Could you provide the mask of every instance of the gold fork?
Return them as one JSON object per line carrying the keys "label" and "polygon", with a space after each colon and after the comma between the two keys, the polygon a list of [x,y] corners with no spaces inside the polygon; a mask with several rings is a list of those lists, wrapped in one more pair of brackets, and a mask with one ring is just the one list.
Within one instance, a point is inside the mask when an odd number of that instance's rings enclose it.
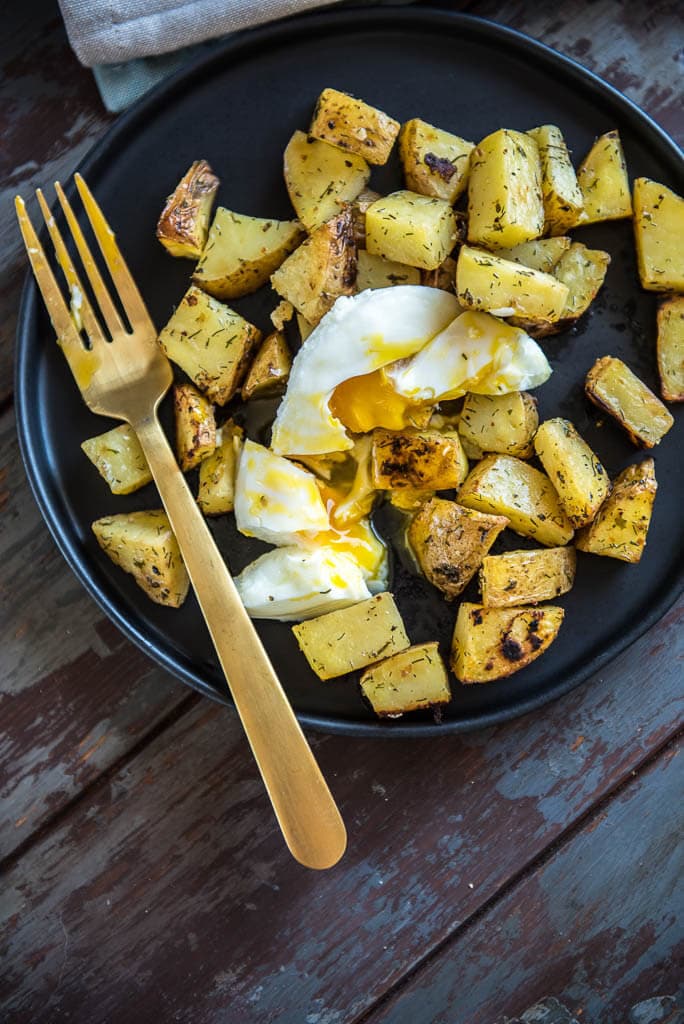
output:
{"label": "gold fork", "polygon": [[15,198],[17,215],[31,265],[61,347],[85,401],[93,412],[128,422],[138,436],[174,532],[236,706],[286,842],[295,859],[308,867],[322,869],[336,864],[346,848],[346,833],[341,816],[205,521],[181,473],[157,417],[157,407],[172,383],[171,365],[157,343],[157,332],[108,224],[81,175],[74,176],[83,205],[132,330],[125,328],[60,183],[55,184],[56,192],[102,317],[113,340],[107,340],[41,190],[36,194],[71,296],[71,310],[78,310],[90,347],[85,346],[20,197]]}

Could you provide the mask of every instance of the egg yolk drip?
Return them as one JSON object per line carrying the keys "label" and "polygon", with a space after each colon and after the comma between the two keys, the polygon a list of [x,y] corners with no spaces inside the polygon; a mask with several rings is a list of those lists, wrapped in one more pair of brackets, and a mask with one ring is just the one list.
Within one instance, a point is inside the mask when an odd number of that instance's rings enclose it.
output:
{"label": "egg yolk drip", "polygon": [[329,404],[330,411],[351,433],[367,433],[377,427],[396,430],[415,425],[422,412],[421,406],[398,394],[382,368],[369,373],[349,378],[337,386],[333,392]]}
{"label": "egg yolk drip", "polygon": [[[368,518],[361,518],[340,529],[333,527],[326,531],[322,531],[304,541],[305,546],[323,546],[333,548],[336,552],[348,554],[358,564],[367,580],[372,580],[380,576],[385,572],[387,551],[385,545],[375,532]],[[331,522],[334,522],[334,509],[345,497],[344,493],[339,489],[318,481],[318,485]]]}

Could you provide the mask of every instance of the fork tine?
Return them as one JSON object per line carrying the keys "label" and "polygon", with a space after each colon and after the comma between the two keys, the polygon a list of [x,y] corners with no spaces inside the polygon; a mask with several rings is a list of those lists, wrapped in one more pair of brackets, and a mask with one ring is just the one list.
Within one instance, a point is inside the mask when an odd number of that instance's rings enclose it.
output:
{"label": "fork tine", "polygon": [[123,306],[132,328],[157,333],[139,291],[116,242],[114,234],[83,178],[77,173],[74,177],[82,201],[101,251],[118,292]]}
{"label": "fork tine", "polygon": [[63,211],[102,315],[112,336],[126,330],[101,275],[84,235],[59,181],[54,184],[57,196]]}

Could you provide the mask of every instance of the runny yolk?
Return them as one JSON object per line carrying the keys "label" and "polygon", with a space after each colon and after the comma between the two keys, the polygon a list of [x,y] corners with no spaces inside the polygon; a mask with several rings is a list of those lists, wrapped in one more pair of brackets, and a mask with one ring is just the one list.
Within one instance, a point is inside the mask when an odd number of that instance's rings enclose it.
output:
{"label": "runny yolk", "polygon": [[332,414],[343,423],[346,428],[354,433],[366,433],[377,427],[399,430],[412,424],[412,417],[416,414],[418,406],[396,392],[381,369],[363,375],[352,377],[338,385],[333,392],[329,404]]}

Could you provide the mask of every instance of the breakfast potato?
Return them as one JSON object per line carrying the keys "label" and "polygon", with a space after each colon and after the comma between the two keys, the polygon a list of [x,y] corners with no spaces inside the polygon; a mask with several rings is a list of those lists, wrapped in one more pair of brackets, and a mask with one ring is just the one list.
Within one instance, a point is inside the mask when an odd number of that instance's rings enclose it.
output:
{"label": "breakfast potato", "polygon": [[370,176],[370,167],[362,157],[345,153],[328,143],[312,138],[301,131],[295,131],[284,152],[284,177],[290,200],[299,220],[310,233],[337,215],[344,204],[355,199],[367,184]]}
{"label": "breakfast potato", "polygon": [[362,249],[358,253],[356,284],[357,293],[368,288],[376,289],[409,284],[413,285],[422,283],[420,271],[416,268],[374,255]]}
{"label": "breakfast potato", "polygon": [[611,356],[605,356],[597,360],[587,375],[585,383],[585,392],[593,403],[610,414],[625,430],[636,445],[651,448],[659,443],[674,423],[673,417],[663,403],[653,393],[621,360]]}
{"label": "breakfast potato", "polygon": [[567,286],[551,275],[525,267],[491,253],[463,245],[459,251],[456,274],[457,298],[463,307],[505,317],[517,315],[527,323],[545,325],[559,320],[565,308],[569,292]]}
{"label": "breakfast potato", "polygon": [[533,453],[532,441],[538,425],[537,403],[531,395],[518,391],[502,395],[484,395],[468,393],[465,397],[458,425],[458,432],[462,440],[468,442],[472,450],[479,451],[480,457],[484,452],[515,455],[521,458],[529,458]]}
{"label": "breakfast potato", "polygon": [[684,292],[684,248],[681,243],[684,232],[684,199],[669,188],[647,178],[637,178],[634,182],[634,228],[639,276],[644,290]]}
{"label": "breakfast potato", "polygon": [[172,256],[197,259],[201,256],[207,239],[210,214],[220,182],[206,161],[200,160],[193,163],[167,200],[158,222],[156,232],[158,239]]}
{"label": "breakfast potato", "polygon": [[403,189],[373,202],[366,211],[366,249],[372,254],[425,270],[435,270],[451,252],[457,240],[457,222],[454,212],[448,202],[437,198],[419,195]]}
{"label": "breakfast potato", "polygon": [[539,608],[516,607],[508,608],[494,608],[463,602],[459,609],[452,643],[451,666],[456,678],[463,683],[483,683],[507,677],[525,667],[542,654],[556,638],[564,617],[564,609],[549,605]]}
{"label": "breakfast potato", "polygon": [[568,420],[559,417],[546,420],[539,427],[534,439],[534,448],[558,495],[561,506],[575,529],[592,521],[611,489],[609,477],[596,455]]}
{"label": "breakfast potato", "polygon": [[528,268],[551,274],[563,255],[572,246],[570,237],[559,237],[543,238],[524,243],[509,249],[498,249],[496,254],[501,258],[520,264]]}
{"label": "breakfast potato", "polygon": [[575,225],[583,209],[583,196],[561,130],[555,125],[544,125],[527,132],[537,143],[541,164],[542,188],[545,218],[545,233],[552,235],[563,235],[565,231]]}
{"label": "breakfast potato", "polygon": [[440,707],[449,703],[451,694],[447,671],[436,641],[410,647],[366,669],[360,679],[361,691],[379,717],[394,718],[415,710]]}
{"label": "breakfast potato", "polygon": [[661,393],[664,399],[671,402],[684,402],[684,296],[675,296],[661,303],[658,310],[657,319],[658,328],[657,339],[657,352],[658,366],[661,384]]}
{"label": "breakfast potato", "polygon": [[629,466],[614,480],[612,492],[603,505],[592,523],[577,533],[576,545],[579,550],[590,553],[619,559],[631,563],[636,563],[641,559],[650,522],[657,489],[653,458],[648,458],[640,463]]}
{"label": "breakfast potato", "polygon": [[206,292],[221,300],[237,298],[253,292],[267,282],[270,276],[296,247],[305,235],[298,221],[281,221],[245,216],[222,207],[218,207],[201,257],[193,275],[193,282]]}
{"label": "breakfast potato", "polygon": [[114,494],[129,494],[141,488],[152,480],[152,475],[142,448],[135,432],[129,424],[124,423],[102,434],[85,440],[81,445],[83,451],[98,470]]}
{"label": "breakfast potato", "polygon": [[613,130],[598,138],[577,171],[577,180],[583,197],[583,208],[575,223],[577,226],[609,220],[620,219],[632,216],[632,203],[625,159],[618,131]]}
{"label": "breakfast potato", "polygon": [[388,492],[390,504],[401,511],[408,512],[415,512],[426,502],[434,497],[434,491],[427,491],[414,488],[403,488]]}
{"label": "breakfast potato", "polygon": [[283,298],[287,299],[306,320],[315,326],[339,296],[353,294],[356,277],[357,253],[353,238],[351,209],[347,207],[330,220],[318,227],[308,239],[292,253],[271,277],[272,286]]}
{"label": "breakfast potato", "polygon": [[523,536],[527,536],[549,547],[565,545],[571,540],[574,532],[572,525],[562,509],[556,491],[547,476],[527,463],[511,455],[488,455],[473,468],[458,492],[457,499],[464,506],[479,511],[507,517],[511,529]]}
{"label": "breakfast potato", "polygon": [[448,600],[455,598],[463,591],[476,572],[497,537],[508,524],[507,517],[487,514],[466,508],[456,502],[438,498],[432,498],[420,506],[409,526],[407,537],[411,550],[427,579],[445,594]]}
{"label": "breakfast potato", "polygon": [[437,128],[418,118],[413,118],[402,126],[399,137],[399,151],[404,173],[406,187],[413,192],[442,199],[452,204],[464,191],[468,181],[470,157],[474,144],[455,135]]}
{"label": "breakfast potato", "polygon": [[275,331],[264,340],[253,361],[242,386],[241,395],[243,402],[255,397],[267,397],[277,393],[285,387],[289,376],[292,362],[292,357],[284,336],[281,331]]}
{"label": "breakfast potato", "polygon": [[281,300],[269,315],[272,325],[276,331],[282,331],[287,323],[293,319],[295,315],[295,310],[291,303],[285,300]]}
{"label": "breakfast potato", "polygon": [[297,312],[296,317],[297,324],[300,336],[301,343],[303,344],[312,332],[314,330],[315,324],[310,323],[301,313]]}
{"label": "breakfast potato", "polygon": [[497,555],[487,555],[483,560],[479,573],[479,580],[483,605],[487,607],[507,607],[521,605],[532,605],[555,598],[569,591],[574,583],[576,564],[576,553],[572,546],[512,551]]}
{"label": "breakfast potato", "polygon": [[409,642],[402,619],[392,594],[384,592],[345,608],[336,610],[293,626],[292,630],[302,651],[313,670],[320,679],[325,680],[337,677],[366,666],[409,647]]}
{"label": "breakfast potato", "polygon": [[237,392],[253,352],[261,340],[261,332],[232,309],[193,285],[188,290],[158,338],[161,347],[170,360],[178,365],[210,400],[224,406]]}
{"label": "breakfast potato", "polygon": [[456,260],[451,257],[446,257],[444,261],[436,268],[430,271],[424,270],[421,271],[421,284],[428,287],[433,287],[456,294],[456,269],[457,265]]}
{"label": "breakfast potato", "polygon": [[350,205],[352,210],[353,228],[353,234],[356,245],[360,250],[365,249],[366,243],[366,214],[368,207],[377,200],[382,198],[380,193],[368,188],[364,188]]}
{"label": "breakfast potato", "polygon": [[310,136],[328,143],[348,152],[364,158],[369,164],[382,165],[386,163],[400,129],[400,124],[384,112],[345,93],[332,88],[326,88],[319,96],[309,131]]}
{"label": "breakfast potato", "polygon": [[133,576],[136,583],[153,602],[177,609],[183,604],[189,588],[189,578],[175,537],[166,514],[163,510],[150,510],[106,516],[94,521],[91,527],[101,548],[116,565]]}
{"label": "breakfast potato", "polygon": [[420,431],[411,429],[397,431],[375,429],[372,436],[372,477],[374,486],[380,490],[399,490],[405,488],[440,491],[455,488],[464,480],[468,472],[468,463],[457,432],[448,433],[426,429]]}
{"label": "breakfast potato", "polygon": [[213,452],[216,446],[216,426],[213,405],[191,384],[176,384],[173,391],[176,432],[176,454],[181,469],[186,472],[196,467],[205,457]]}
{"label": "breakfast potato", "polygon": [[511,318],[511,322],[523,328],[535,338],[540,338],[555,334],[573,325],[588,309],[603,284],[611,258],[607,252],[589,249],[581,243],[574,242],[562,256],[553,271],[553,276],[568,287],[568,297],[560,319],[553,323],[541,323],[527,320],[523,317]]}
{"label": "breakfast potato", "polygon": [[200,463],[197,502],[203,513],[208,516],[220,515],[232,511],[234,507],[235,477],[243,433],[242,428],[228,420],[217,433],[217,443],[214,451]]}
{"label": "breakfast potato", "polygon": [[468,242],[492,249],[509,248],[542,236],[544,232],[544,208],[539,150],[536,141],[525,133],[502,129],[487,136],[471,153],[468,192]]}

